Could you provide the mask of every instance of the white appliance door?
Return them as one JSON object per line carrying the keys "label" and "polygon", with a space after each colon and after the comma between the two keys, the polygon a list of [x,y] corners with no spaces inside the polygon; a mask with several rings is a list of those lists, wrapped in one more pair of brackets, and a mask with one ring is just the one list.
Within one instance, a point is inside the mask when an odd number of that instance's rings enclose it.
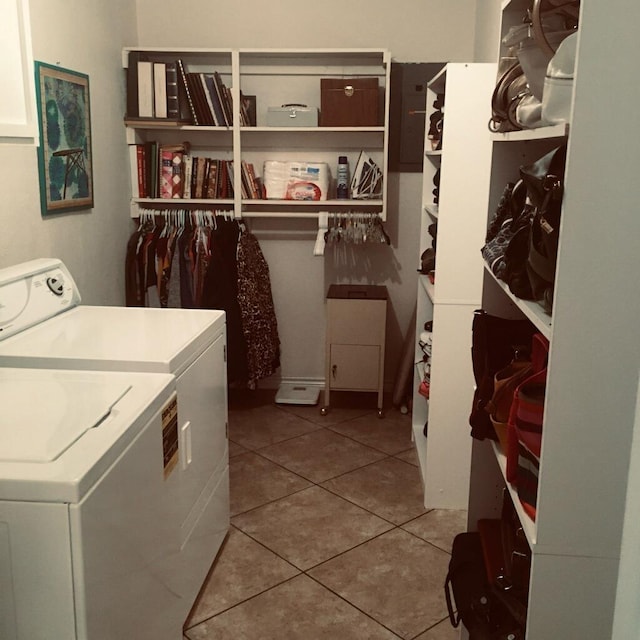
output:
{"label": "white appliance door", "polygon": [[39,371],[19,370],[7,379],[3,379],[0,388],[0,462],[25,462],[46,463],[55,460],[79,439],[90,428],[99,428],[100,423],[132,387],[126,382],[92,378],[78,379],[53,370],[45,377]]}
{"label": "white appliance door", "polygon": [[171,373],[178,376],[193,360],[224,328],[225,312],[209,310],[156,309],[89,306],[77,306],[0,342],[0,364],[6,366],[75,369],[111,370]]}
{"label": "white appliance door", "polygon": [[71,549],[67,505],[30,502],[16,502],[0,501],[0,639],[5,640],[49,640],[56,638],[72,640],[76,638],[73,586],[71,572]]}
{"label": "white appliance door", "polygon": [[176,588],[176,576],[172,570],[174,557],[178,553],[179,507],[172,499],[178,479],[177,473],[165,474],[162,413],[160,410],[107,472],[79,504],[70,506],[71,543],[78,623],[78,637],[90,640],[112,640],[116,638],[131,638],[137,640],[175,640],[181,636],[183,604]]}

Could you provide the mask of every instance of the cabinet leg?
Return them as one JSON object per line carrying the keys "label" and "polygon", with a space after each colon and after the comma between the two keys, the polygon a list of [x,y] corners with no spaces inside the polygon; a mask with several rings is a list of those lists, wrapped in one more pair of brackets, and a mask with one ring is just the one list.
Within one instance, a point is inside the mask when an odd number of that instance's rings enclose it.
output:
{"label": "cabinet leg", "polygon": [[326,416],[329,412],[330,400],[330,389],[327,383],[324,390],[324,404],[321,408],[320,413],[322,416]]}

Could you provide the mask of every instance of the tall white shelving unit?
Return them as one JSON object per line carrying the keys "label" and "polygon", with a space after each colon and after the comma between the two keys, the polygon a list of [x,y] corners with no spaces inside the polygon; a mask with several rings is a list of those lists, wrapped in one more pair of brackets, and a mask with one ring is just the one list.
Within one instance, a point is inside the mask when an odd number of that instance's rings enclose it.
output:
{"label": "tall white shelving unit", "polygon": [[[568,147],[553,316],[507,294],[489,273],[485,273],[482,298],[484,309],[499,315],[529,318],[551,342],[545,407],[536,522],[519,512],[532,552],[532,559],[526,639],[533,640],[556,638],[582,638],[605,640],[611,638],[632,439],[634,428],[640,352],[637,327],[640,308],[636,272],[640,228],[638,205],[639,127],[635,113],[640,90],[624,80],[637,74],[637,38],[633,30],[640,17],[640,7],[617,0],[605,4],[582,0],[572,114],[568,128],[556,127],[506,134],[494,134],[488,216],[493,211],[505,182],[518,176],[518,166],[561,144],[568,133]],[[473,441],[468,522],[472,527],[479,517],[497,517],[504,480],[504,460],[490,441]],[[502,4],[502,33],[520,20],[530,3],[524,0],[506,0]],[[627,491],[637,499],[639,488],[634,476]],[[612,44],[605,51],[603,41]]]}
{"label": "tall white shelving unit", "polygon": [[[130,51],[143,52],[151,61],[168,62],[182,59],[188,71],[207,73],[218,72],[233,95],[233,126],[187,126],[169,127],[161,120],[129,121],[126,128],[128,144],[156,140],[167,144],[190,143],[193,153],[233,161],[235,192],[234,197],[222,200],[191,200],[133,199],[132,216],[137,216],[139,207],[227,208],[244,217],[317,217],[320,212],[338,213],[357,212],[376,213],[385,221],[387,214],[387,184],[389,96],[391,59],[389,51],[382,49],[242,49],[131,47],[123,50],[123,67],[128,68]],[[383,172],[382,194],[378,199],[358,200],[338,200],[335,196],[335,185],[330,186],[328,200],[318,201],[248,199],[241,195],[241,160],[252,163],[260,177],[264,160],[290,160],[328,163],[334,184],[338,157],[346,155],[353,172],[361,151],[365,151]],[[321,101],[320,78],[378,78],[379,123],[375,125],[351,127],[277,127],[267,125],[267,107],[299,102],[319,109]],[[256,96],[256,126],[240,126],[239,92]]]}
{"label": "tall white shelving unit", "polygon": [[[467,505],[471,448],[468,421],[474,385],[470,356],[472,312],[480,305],[483,267],[480,251],[486,229],[485,214],[489,190],[489,167],[491,144],[487,123],[490,116],[490,98],[496,72],[495,64],[447,64],[428,85],[426,101],[427,123],[437,95],[444,94],[444,124],[442,150],[432,150],[430,140],[425,136],[420,254],[432,242],[427,230],[431,222],[438,221],[435,281],[433,286],[426,275],[420,275],[418,284],[415,358],[418,362],[423,355],[418,343],[425,321],[433,319],[430,394],[428,402],[417,390],[418,378],[414,387],[412,422],[425,492],[426,508],[465,509]],[[434,205],[433,176],[440,168],[439,203]],[[428,434],[425,439],[423,428],[428,420]]]}

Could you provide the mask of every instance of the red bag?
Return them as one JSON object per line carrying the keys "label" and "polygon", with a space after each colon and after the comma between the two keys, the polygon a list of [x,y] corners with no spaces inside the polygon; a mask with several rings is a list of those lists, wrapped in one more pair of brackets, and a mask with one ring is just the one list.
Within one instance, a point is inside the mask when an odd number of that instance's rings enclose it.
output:
{"label": "red bag", "polygon": [[538,333],[533,336],[532,345],[532,374],[516,388],[508,422],[507,468],[506,473],[508,481],[516,485],[520,500],[526,512],[535,520],[536,510],[538,476],[541,447],[549,342],[543,335]]}

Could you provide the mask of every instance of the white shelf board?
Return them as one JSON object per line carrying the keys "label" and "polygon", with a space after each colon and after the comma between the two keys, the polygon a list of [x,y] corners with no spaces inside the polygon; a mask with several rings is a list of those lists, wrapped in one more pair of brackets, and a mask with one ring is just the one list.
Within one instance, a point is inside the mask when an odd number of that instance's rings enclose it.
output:
{"label": "white shelf board", "polygon": [[439,214],[439,205],[436,203],[427,203],[429,204],[425,204],[424,209],[432,218],[437,219]]}
{"label": "white shelf board", "polygon": [[269,199],[242,199],[242,205],[272,206],[297,207],[335,207],[362,208],[382,207],[382,200],[368,200],[340,199],[318,200],[291,200]]}
{"label": "white shelf board", "polygon": [[445,88],[447,67],[445,65],[432,79],[427,82],[427,87],[435,93],[440,94],[444,93]]}
{"label": "white shelf board", "polygon": [[433,283],[432,284],[427,275],[420,275],[419,280],[421,285],[428,297],[433,303],[435,294],[435,287]]}
{"label": "white shelf board", "polygon": [[485,270],[490,274],[493,279],[512,301],[545,337],[550,341],[552,332],[552,317],[544,311],[544,310],[537,302],[523,300],[517,297],[511,292],[506,283],[498,279],[491,271],[489,267],[485,263]]}
{"label": "white shelf board", "polygon": [[567,136],[569,131],[569,125],[565,123],[533,129],[528,129],[503,133],[492,133],[491,138],[495,141],[517,141],[538,140],[554,138],[562,138]]}
{"label": "white shelf board", "polygon": [[[412,434],[420,469],[423,486],[425,481],[426,471],[427,447],[427,439],[424,435],[424,424],[412,424]],[[428,405],[428,401],[424,398],[423,399]],[[428,408],[427,410],[427,418],[428,416]]]}
{"label": "white shelf board", "polygon": [[529,544],[532,550],[536,543],[536,524],[524,510],[518,496],[516,488],[506,479],[506,457],[501,450],[499,443],[491,440],[491,445],[495,455],[502,474],[504,478],[505,484],[510,494],[511,498]]}
{"label": "white shelf board", "polygon": [[177,206],[185,204],[219,205],[224,206],[234,206],[234,199],[202,199],[152,198],[133,198],[132,202],[140,204],[167,205],[175,208]]}
{"label": "white shelf board", "polygon": [[325,127],[321,126],[309,127],[292,127],[260,126],[243,126],[239,128],[243,133],[272,132],[301,133],[308,132],[312,132],[316,133],[320,131],[324,133],[331,132],[337,132],[342,133],[353,132],[364,133],[368,132],[379,133],[384,133],[385,129],[381,126],[361,127]]}

